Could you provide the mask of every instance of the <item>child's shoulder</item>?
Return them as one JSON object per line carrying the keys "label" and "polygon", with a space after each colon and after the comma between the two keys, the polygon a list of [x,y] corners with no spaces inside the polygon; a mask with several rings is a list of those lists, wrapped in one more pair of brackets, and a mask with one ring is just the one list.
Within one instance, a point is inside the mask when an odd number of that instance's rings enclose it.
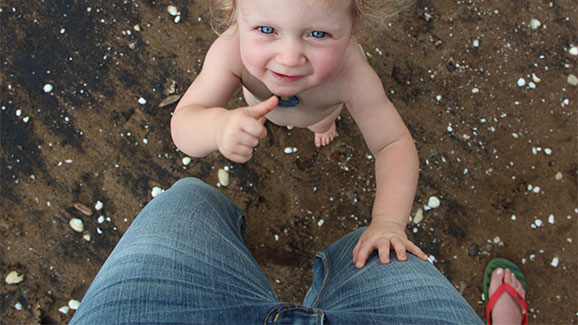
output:
{"label": "child's shoulder", "polygon": [[235,26],[232,26],[224,32],[220,34],[210,47],[206,55],[205,60],[214,64],[225,65],[233,71],[231,72],[239,72],[242,67],[242,62],[239,49],[239,38],[237,30]]}

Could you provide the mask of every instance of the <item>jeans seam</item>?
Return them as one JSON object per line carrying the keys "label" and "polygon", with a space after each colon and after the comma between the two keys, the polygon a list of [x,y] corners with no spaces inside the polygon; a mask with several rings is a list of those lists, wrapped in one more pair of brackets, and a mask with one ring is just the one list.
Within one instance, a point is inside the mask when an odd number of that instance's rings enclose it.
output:
{"label": "jeans seam", "polygon": [[317,308],[317,305],[320,299],[322,293],[327,283],[330,271],[330,264],[328,263],[326,254],[321,254],[321,253],[316,255],[322,260],[324,271],[323,276],[323,280],[318,292],[312,304],[311,305],[312,308]]}
{"label": "jeans seam", "polygon": [[[276,324],[278,320],[278,317],[284,312],[296,310],[312,311],[316,309],[318,318],[317,321],[318,324],[321,324],[321,321],[322,311],[317,308],[300,307],[300,306],[289,305],[285,304],[286,305],[280,305],[276,306],[270,310],[265,319],[264,324],[267,324],[267,321],[270,317],[272,313],[276,310],[280,308],[283,308],[281,311],[277,312],[274,319],[273,320],[273,324]],[[284,308],[285,307],[291,307],[289,308]]]}

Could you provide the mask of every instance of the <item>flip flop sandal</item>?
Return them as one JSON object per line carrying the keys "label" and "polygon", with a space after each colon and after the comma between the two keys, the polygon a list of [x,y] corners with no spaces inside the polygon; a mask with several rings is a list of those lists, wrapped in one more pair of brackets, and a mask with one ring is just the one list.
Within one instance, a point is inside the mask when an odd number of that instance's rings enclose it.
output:
{"label": "flip flop sandal", "polygon": [[515,263],[503,258],[493,258],[488,264],[484,272],[483,287],[484,296],[486,304],[486,311],[488,324],[491,324],[491,311],[499,297],[505,292],[509,294],[518,301],[523,310],[525,318],[522,324],[528,324],[528,309],[526,303],[514,288],[508,284],[504,282],[501,284],[491,297],[488,295],[492,272],[497,268],[508,269],[515,275],[517,280],[522,284],[525,291],[526,289],[526,281],[522,272]]}

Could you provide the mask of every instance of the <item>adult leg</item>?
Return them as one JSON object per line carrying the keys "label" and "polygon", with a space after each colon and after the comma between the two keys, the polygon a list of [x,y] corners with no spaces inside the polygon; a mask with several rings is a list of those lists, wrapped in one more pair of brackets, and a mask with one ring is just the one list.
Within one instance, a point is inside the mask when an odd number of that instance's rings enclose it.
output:
{"label": "adult leg", "polygon": [[452,285],[431,263],[420,260],[412,254],[408,254],[408,259],[403,262],[398,261],[393,251],[390,264],[381,264],[376,253],[371,255],[365,267],[358,269],[352,264],[352,251],[364,229],[364,227],[347,235],[323,250],[317,256],[314,263],[313,285],[304,302],[304,306],[321,308],[330,323],[379,323],[470,324],[483,323],[471,307]]}
{"label": "adult leg", "polygon": [[103,324],[116,323],[262,323],[269,311],[278,304],[273,290],[243,242],[244,222],[241,211],[217,190],[197,179],[187,178],[177,182],[171,188],[154,199],[144,208],[131,225],[105,263],[91,285],[73,318],[71,323]]}

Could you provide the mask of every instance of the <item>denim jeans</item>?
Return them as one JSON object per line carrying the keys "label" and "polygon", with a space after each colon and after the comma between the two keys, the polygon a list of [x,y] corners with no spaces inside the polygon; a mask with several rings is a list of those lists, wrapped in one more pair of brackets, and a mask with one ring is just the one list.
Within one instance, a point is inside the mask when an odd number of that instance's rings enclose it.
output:
{"label": "denim jeans", "polygon": [[406,262],[399,262],[392,251],[392,262],[383,266],[374,253],[364,268],[356,269],[352,262],[352,250],[364,228],[350,233],[318,253],[314,262],[312,285],[302,304],[279,302],[266,277],[244,244],[244,220],[242,211],[216,189],[195,178],[186,178],[177,182],[167,191],[154,198],[138,215],[102,267],[84,297],[70,324],[156,323],[257,324],[313,324],[332,323],[355,324],[380,323],[471,324],[482,323],[479,317],[451,284],[431,263],[422,261],[409,253]]}

